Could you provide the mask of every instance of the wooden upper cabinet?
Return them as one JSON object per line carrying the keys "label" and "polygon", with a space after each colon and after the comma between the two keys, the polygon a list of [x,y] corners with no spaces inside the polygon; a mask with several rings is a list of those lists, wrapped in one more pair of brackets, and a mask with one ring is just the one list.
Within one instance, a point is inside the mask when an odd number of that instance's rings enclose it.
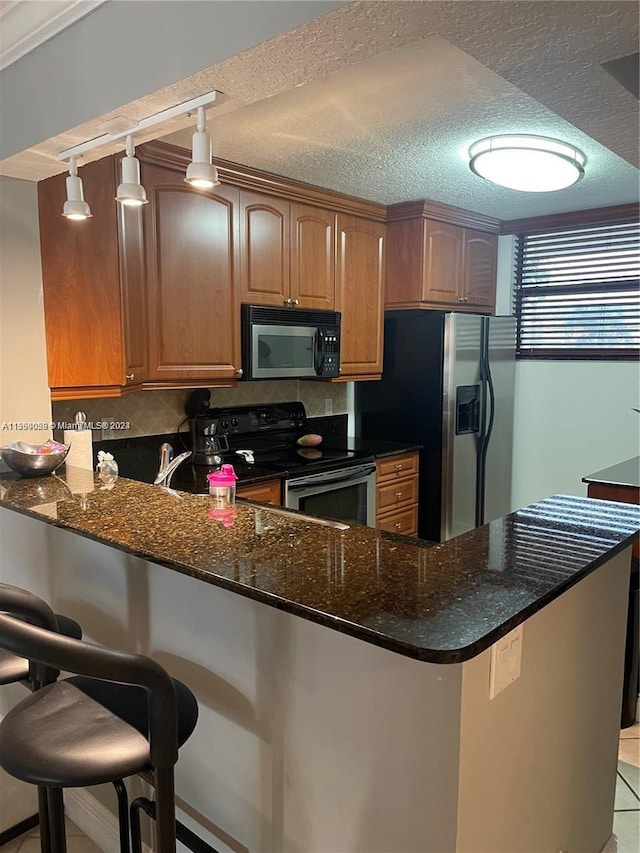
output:
{"label": "wooden upper cabinet", "polygon": [[241,189],[239,202],[241,301],[253,304],[284,306],[289,298],[289,248],[290,244],[289,221],[290,215],[289,202],[278,198]]}
{"label": "wooden upper cabinet", "polygon": [[[388,210],[386,283],[385,304],[386,308],[423,308],[491,313],[495,311],[495,301],[498,221],[455,208],[428,202],[410,202],[391,206]],[[465,227],[473,223],[480,227]]]}
{"label": "wooden upper cabinet", "polygon": [[335,305],[335,212],[308,205],[292,203],[291,208],[290,298],[301,307],[307,308],[333,310]]}
{"label": "wooden upper cabinet", "polygon": [[337,214],[336,307],[341,313],[341,380],[380,377],[382,370],[384,268],[384,249],[385,227],[383,223],[343,214]]}
{"label": "wooden upper cabinet", "polygon": [[463,277],[464,295],[469,306],[483,310],[488,313],[495,311],[496,291],[497,261],[497,235],[465,229],[464,234],[464,270]]}
{"label": "wooden upper cabinet", "polygon": [[235,379],[240,365],[240,324],[236,282],[238,265],[237,235],[234,223],[234,210],[238,204],[238,189],[221,184],[210,191],[196,191],[186,185],[177,170],[143,164],[142,179],[150,202],[145,209],[145,236],[149,301],[149,380],[154,383],[177,384],[198,380]]}
{"label": "wooden upper cabinet", "polygon": [[38,183],[39,216],[48,374],[53,399],[119,396],[127,385],[137,385],[146,378],[146,348],[144,266],[139,241],[140,211],[124,210],[115,202],[118,158],[110,156],[81,167],[79,171],[93,216],[85,221],[70,221],[60,215],[66,195],[64,173]]}
{"label": "wooden upper cabinet", "polygon": [[453,225],[424,219],[424,263],[422,300],[449,306],[462,300],[463,230]]}
{"label": "wooden upper cabinet", "polygon": [[242,189],[240,195],[241,301],[250,304],[296,307],[333,310],[335,302],[335,213],[328,210]]}

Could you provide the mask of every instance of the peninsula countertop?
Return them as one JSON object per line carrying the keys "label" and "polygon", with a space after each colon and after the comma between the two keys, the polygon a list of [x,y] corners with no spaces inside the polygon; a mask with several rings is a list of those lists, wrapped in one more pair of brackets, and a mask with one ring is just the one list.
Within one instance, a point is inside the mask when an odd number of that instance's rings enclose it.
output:
{"label": "peninsula countertop", "polygon": [[[0,506],[65,529],[412,658],[442,664],[463,662],[477,655],[631,543],[640,528],[640,507],[570,496],[551,497],[439,545],[359,526],[335,527],[296,512],[240,501],[223,522],[215,517],[210,496],[182,493],[122,478],[109,488],[88,472],[78,479],[71,468],[65,475],[34,479],[0,478]],[[72,492],[65,480],[85,482],[82,494]]]}
{"label": "peninsula countertop", "polygon": [[640,488],[640,456],[636,456],[607,468],[582,477],[582,482],[625,487],[637,489]]}

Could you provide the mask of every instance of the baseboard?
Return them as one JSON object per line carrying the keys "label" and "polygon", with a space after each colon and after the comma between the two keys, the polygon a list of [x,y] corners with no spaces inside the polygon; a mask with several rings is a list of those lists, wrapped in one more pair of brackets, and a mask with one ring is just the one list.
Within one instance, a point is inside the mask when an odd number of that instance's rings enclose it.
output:
{"label": "baseboard", "polygon": [[617,853],[618,849],[616,834],[612,834],[600,852],[601,853]]}
{"label": "baseboard", "polygon": [[[117,816],[108,809],[85,789],[64,789],[65,813],[77,825],[80,830],[98,846],[103,853],[120,853],[119,824]],[[153,853],[152,849],[143,843],[143,853]]]}

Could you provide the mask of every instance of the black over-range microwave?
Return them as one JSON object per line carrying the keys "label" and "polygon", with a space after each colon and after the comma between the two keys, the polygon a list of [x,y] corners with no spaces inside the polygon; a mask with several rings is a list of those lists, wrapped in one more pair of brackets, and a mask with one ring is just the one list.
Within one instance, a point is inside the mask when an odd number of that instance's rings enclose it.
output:
{"label": "black over-range microwave", "polygon": [[242,324],[242,343],[243,379],[253,380],[293,378],[331,378],[339,376],[340,348],[340,313],[331,311],[259,306],[242,304],[241,308]]}

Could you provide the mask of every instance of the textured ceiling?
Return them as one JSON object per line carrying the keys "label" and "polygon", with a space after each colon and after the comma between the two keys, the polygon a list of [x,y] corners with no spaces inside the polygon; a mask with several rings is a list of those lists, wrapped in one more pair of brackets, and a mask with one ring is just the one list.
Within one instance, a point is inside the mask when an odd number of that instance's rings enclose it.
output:
{"label": "textured ceiling", "polygon": [[[425,197],[506,219],[635,201],[638,197],[638,101],[600,65],[638,51],[638,4],[634,2],[492,2],[396,0],[396,2],[354,2],[123,108],[5,160],[0,166],[0,173],[36,180],[62,170],[56,152],[99,134],[99,124],[119,113],[139,118],[216,87],[225,93],[225,104],[208,112],[217,154],[225,158],[382,202]],[[517,193],[488,185],[469,172],[464,155],[469,143],[487,134],[516,131],[561,137],[583,149],[588,159],[586,178],[573,189],[549,194]],[[160,136],[188,125],[184,117],[153,135]],[[188,146],[190,131],[177,138]],[[109,152],[100,148],[94,159]]]}

